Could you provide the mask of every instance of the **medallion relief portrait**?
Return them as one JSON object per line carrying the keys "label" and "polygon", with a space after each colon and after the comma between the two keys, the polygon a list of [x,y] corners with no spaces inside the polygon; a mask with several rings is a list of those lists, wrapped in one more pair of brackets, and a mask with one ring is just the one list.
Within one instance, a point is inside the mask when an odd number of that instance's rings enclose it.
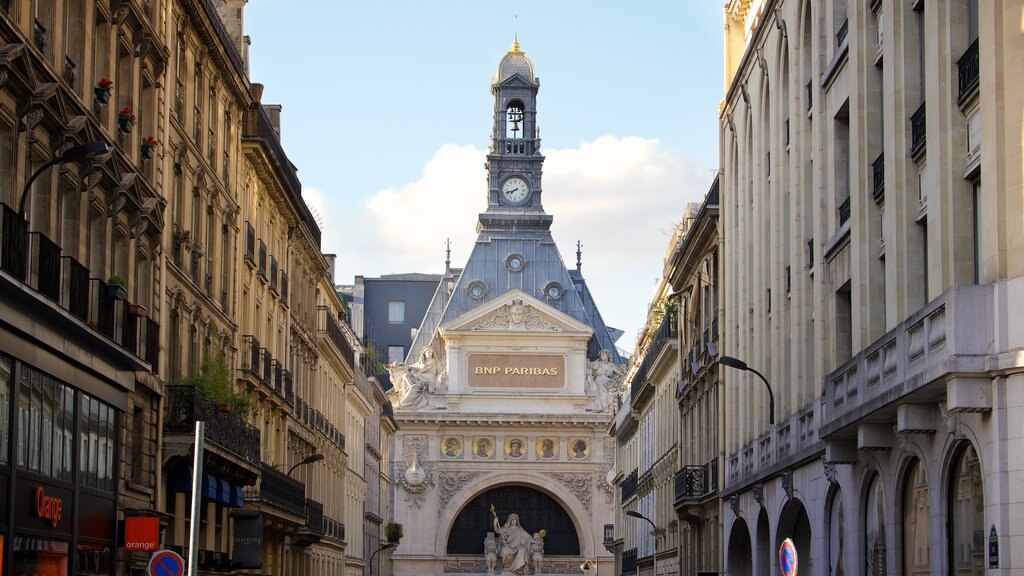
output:
{"label": "medallion relief portrait", "polygon": [[553,459],[557,457],[558,453],[558,446],[557,439],[551,438],[542,438],[537,440],[537,456],[541,459]]}
{"label": "medallion relief portrait", "polygon": [[463,448],[461,439],[455,437],[445,437],[441,443],[441,456],[448,458],[457,458],[461,456]]}

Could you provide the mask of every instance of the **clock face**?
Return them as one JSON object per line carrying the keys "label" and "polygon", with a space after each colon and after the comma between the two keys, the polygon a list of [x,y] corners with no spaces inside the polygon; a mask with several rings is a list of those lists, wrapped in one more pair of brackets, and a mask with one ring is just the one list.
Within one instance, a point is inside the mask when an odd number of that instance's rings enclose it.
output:
{"label": "clock face", "polygon": [[507,202],[517,204],[523,202],[527,197],[529,193],[529,186],[523,178],[517,177],[511,177],[504,182],[501,188],[502,195]]}

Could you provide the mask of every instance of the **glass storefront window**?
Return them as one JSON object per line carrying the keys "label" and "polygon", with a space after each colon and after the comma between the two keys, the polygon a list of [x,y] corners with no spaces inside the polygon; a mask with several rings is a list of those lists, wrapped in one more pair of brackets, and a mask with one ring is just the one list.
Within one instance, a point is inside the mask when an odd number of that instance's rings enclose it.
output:
{"label": "glass storefront window", "polygon": [[9,423],[11,403],[12,367],[10,359],[0,355],[0,464],[7,464],[10,444],[9,433]]}
{"label": "glass storefront window", "polygon": [[115,489],[114,474],[114,453],[116,426],[116,411],[108,405],[84,393],[80,393],[81,449],[79,458],[80,480],[82,485],[110,493]]}
{"label": "glass storefront window", "polygon": [[111,573],[112,559],[111,550],[110,546],[79,543],[77,546],[76,563],[76,576],[106,576]]}
{"label": "glass storefront window", "polygon": [[68,542],[63,542],[26,537],[15,536],[13,547],[13,576],[68,576],[68,564],[69,546]]}
{"label": "glass storefront window", "polygon": [[[17,454],[17,462],[20,467],[54,478],[70,481],[72,469],[72,453],[66,441],[73,436],[73,389],[30,366],[22,364],[18,406],[19,418]],[[9,400],[0,401],[0,406],[9,405]],[[3,416],[5,421],[8,413],[5,409]]]}
{"label": "glass storefront window", "polygon": [[886,576],[887,559],[885,527],[886,526],[885,505],[882,483],[876,475],[871,481],[867,496],[865,519],[865,554],[866,568],[865,573],[871,576]]}
{"label": "glass storefront window", "polygon": [[982,575],[986,574],[984,562],[986,556],[984,518],[984,498],[982,476],[979,459],[973,447],[968,445],[960,454],[956,461],[951,478],[949,510],[951,521],[949,532],[949,550],[951,565],[948,572],[962,576],[967,575]]}
{"label": "glass storefront window", "polygon": [[922,576],[931,574],[930,563],[930,516],[929,491],[924,468],[919,460],[913,463],[908,472],[905,488],[903,510],[903,548],[904,574],[912,576]]}

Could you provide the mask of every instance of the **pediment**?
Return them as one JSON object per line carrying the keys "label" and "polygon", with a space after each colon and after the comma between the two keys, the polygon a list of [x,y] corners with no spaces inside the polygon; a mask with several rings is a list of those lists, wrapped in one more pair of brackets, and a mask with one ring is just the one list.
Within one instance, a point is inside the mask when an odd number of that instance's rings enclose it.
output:
{"label": "pediment", "polygon": [[593,329],[589,326],[537,299],[519,290],[512,290],[489,302],[470,311],[442,327],[442,334],[459,333],[477,333],[512,332],[543,333],[576,336],[593,334]]}

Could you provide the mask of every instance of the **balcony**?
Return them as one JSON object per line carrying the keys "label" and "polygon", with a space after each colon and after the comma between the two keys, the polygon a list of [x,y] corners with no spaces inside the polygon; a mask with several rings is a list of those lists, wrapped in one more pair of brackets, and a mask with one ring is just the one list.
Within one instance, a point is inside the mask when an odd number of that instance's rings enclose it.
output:
{"label": "balcony", "polygon": [[351,344],[345,336],[344,332],[341,326],[327,307],[323,306],[319,306],[317,312],[317,335],[326,338],[335,345],[342,357],[350,366],[354,366],[355,360],[354,350]]}
{"label": "balcony", "polygon": [[288,277],[287,272],[283,271],[281,273],[281,278],[280,282],[281,286],[280,295],[281,293],[281,300],[284,305],[287,306],[289,305],[288,296],[289,298],[288,287]]}
{"label": "balcony", "polygon": [[674,479],[675,499],[677,504],[688,501],[701,500],[718,491],[718,459],[716,458],[702,465],[687,465],[677,472]]}
{"label": "balcony", "polygon": [[848,196],[840,205],[837,210],[838,222],[838,226],[840,227],[850,220],[851,210],[851,198]]}
{"label": "balcony", "polygon": [[926,136],[926,107],[924,101],[911,117],[911,147],[910,152],[911,156],[916,157],[925,148]]}
{"label": "balcony", "polygon": [[759,436],[752,439],[738,450],[727,455],[725,471],[726,481],[724,486],[719,486],[723,497],[733,494],[763,479],[809,458],[818,457],[823,447],[818,434],[819,400],[814,400],[803,407]]}
{"label": "balcony", "polygon": [[635,407],[645,392],[650,389],[647,385],[649,381],[649,376],[666,346],[678,347],[675,320],[673,315],[666,314],[657,330],[652,337],[639,367],[632,378],[630,386],[630,394],[631,402]]}
{"label": "balcony", "polygon": [[258,273],[265,281],[267,277],[267,248],[265,242],[261,239],[259,242],[259,248],[257,264],[258,268]]}
{"label": "balcony", "polygon": [[324,515],[324,536],[343,542],[345,539],[345,524],[328,516]]}
{"label": "balcony", "polygon": [[194,434],[196,421],[205,421],[205,441],[234,456],[255,466],[259,466],[260,431],[246,422],[241,416],[228,412],[221,412],[217,404],[204,398],[199,390],[192,386],[167,385],[167,411],[164,430],[166,434],[181,434],[190,436]]}
{"label": "balcony", "polygon": [[293,537],[292,545],[299,547],[306,547],[319,542],[325,535],[325,521],[323,504],[311,499],[305,499],[305,508],[306,522],[304,526],[299,529]]}
{"label": "balcony", "polygon": [[258,484],[251,489],[247,488],[246,500],[268,504],[293,515],[305,517],[306,508],[305,503],[305,485],[281,472],[267,463],[261,463],[260,478]]}
{"label": "balcony", "polygon": [[980,65],[978,45],[978,39],[974,41],[957,62],[958,74],[958,104],[962,105],[965,101],[975,93],[979,85],[980,79]]}
{"label": "balcony", "polygon": [[958,405],[956,399],[947,397],[947,389],[954,390],[959,376],[985,373],[985,360],[991,352],[991,338],[986,336],[994,333],[992,285],[961,285],[950,289],[915,313],[825,378],[822,413],[821,436],[826,439],[836,435],[851,436],[856,433],[855,427],[866,420],[891,422],[896,420],[898,405],[918,396],[924,402],[934,402],[936,398],[946,398],[949,411],[985,411],[983,405]]}
{"label": "balcony", "polygon": [[245,249],[245,258],[250,264],[255,265],[255,258],[256,242],[255,231],[251,223],[246,222]]}
{"label": "balcony", "polygon": [[872,164],[873,186],[873,190],[872,191],[874,200],[878,202],[884,197],[885,183],[885,172],[884,151],[876,159]]}
{"label": "balcony", "polygon": [[849,22],[847,18],[836,33],[836,38],[837,46],[840,47],[846,42],[848,36],[849,26]]}
{"label": "balcony", "polygon": [[634,469],[620,484],[621,496],[621,502],[624,503],[634,496],[637,490],[638,484],[638,470]]}
{"label": "balcony", "polygon": [[112,350],[120,354],[129,353],[125,358],[132,370],[150,370],[157,365],[159,350],[158,342],[159,324],[145,317],[145,309],[108,295],[107,284],[99,278],[90,278],[90,270],[70,256],[63,256],[61,247],[41,232],[29,232],[27,221],[6,204],[0,203],[0,269],[11,277],[0,285],[8,296],[9,304],[19,310],[31,311],[32,321],[51,322],[64,338],[100,338],[95,343],[105,346],[116,345]]}
{"label": "balcony", "polygon": [[633,548],[623,552],[622,556],[621,573],[623,575],[631,574],[637,572],[637,548]]}
{"label": "balcony", "polygon": [[273,292],[277,292],[278,288],[278,263],[276,257],[272,256],[270,258],[269,276],[270,288]]}
{"label": "balcony", "polygon": [[241,355],[242,369],[251,374],[258,380],[262,379],[261,372],[260,352],[261,348],[258,339],[254,336],[250,335],[246,335],[242,337]]}

